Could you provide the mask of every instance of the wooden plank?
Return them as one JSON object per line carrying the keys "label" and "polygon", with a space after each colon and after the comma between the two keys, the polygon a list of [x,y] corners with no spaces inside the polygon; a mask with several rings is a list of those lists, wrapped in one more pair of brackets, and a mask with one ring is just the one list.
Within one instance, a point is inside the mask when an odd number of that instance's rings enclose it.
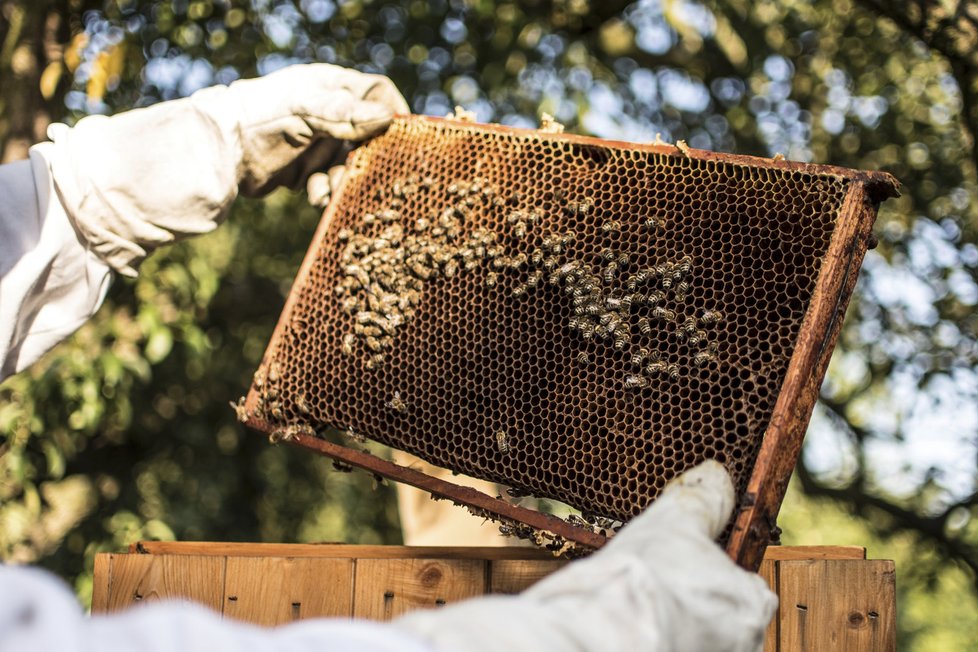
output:
{"label": "wooden plank", "polygon": [[221,557],[191,556],[171,556],[116,554],[111,556],[111,570],[109,594],[105,610],[111,612],[121,610],[138,603],[178,598],[184,598],[209,607],[220,613],[223,601],[225,559]]}
{"label": "wooden plank", "polygon": [[353,560],[270,557],[228,557],[227,562],[224,589],[224,616],[265,626],[273,626],[304,618],[323,617],[351,617],[353,602]]}
{"label": "wooden plank", "polygon": [[104,613],[108,610],[108,605],[111,577],[111,553],[97,553],[95,556],[93,572],[93,587],[91,607],[91,613]]}
{"label": "wooden plank", "polygon": [[361,559],[356,562],[353,617],[380,620],[389,620],[406,612],[421,608],[431,608],[484,594],[487,588],[487,561],[476,559]]}
{"label": "wooden plank", "polygon": [[490,562],[489,584],[488,592],[495,593],[514,594],[519,593],[568,563],[562,560],[550,559],[552,560],[496,560]]}
{"label": "wooden plank", "polygon": [[232,542],[177,542],[146,541],[132,544],[129,551],[133,553],[179,555],[282,557],[307,557],[363,559],[476,559],[484,560],[505,559],[554,559],[553,554],[545,550],[523,547],[420,547],[385,545],[365,545],[329,543],[317,544],[240,543]]}
{"label": "wooden plank", "polygon": [[[778,566],[779,562],[774,560],[765,558],[761,563],[758,572],[760,576],[764,579],[768,586],[775,594],[779,594],[778,577]],[[778,630],[780,603],[779,608],[775,612],[765,634],[763,652],[778,652],[779,633]]]}
{"label": "wooden plank", "polygon": [[866,558],[866,548],[859,546],[768,546],[763,560],[769,561],[817,559],[828,560],[860,560]]}
{"label": "wooden plank", "polygon": [[896,645],[895,572],[893,561],[823,560],[778,561],[781,606],[779,622],[781,650],[799,651],[856,650],[862,652],[893,651]]}
{"label": "wooden plank", "polygon": [[[255,557],[302,557],[368,559],[410,559],[414,558],[445,559],[516,560],[554,560],[553,554],[545,550],[522,547],[414,547],[406,546],[339,544],[333,543],[311,544],[247,543],[229,542],[180,542],[144,541],[130,545],[130,552],[149,554]],[[767,549],[764,559],[780,560],[787,559],[865,559],[865,548],[858,546],[772,546]]]}

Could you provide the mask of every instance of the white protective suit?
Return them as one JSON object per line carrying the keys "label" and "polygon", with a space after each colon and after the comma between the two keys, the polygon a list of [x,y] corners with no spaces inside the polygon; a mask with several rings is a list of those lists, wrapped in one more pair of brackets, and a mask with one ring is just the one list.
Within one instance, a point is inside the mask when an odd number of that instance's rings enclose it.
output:
{"label": "white protective suit", "polygon": [[[191,97],[110,117],[88,117],[71,129],[58,124],[49,131],[53,141],[32,147],[29,160],[0,167],[0,379],[25,368],[88,319],[99,308],[114,271],[134,276],[140,261],[154,248],[217,227],[238,193],[259,197],[280,184],[295,187],[306,181],[312,199],[323,202],[330,192],[327,177],[312,173],[336,162],[349,141],[359,141],[385,128],[393,115],[409,109],[389,80],[321,64],[293,66],[263,78],[200,91]],[[217,652],[223,650],[302,651],[529,650],[758,650],[777,601],[760,578],[737,568],[714,542],[732,511],[734,490],[721,465],[710,461],[676,479],[648,511],[633,521],[603,550],[552,575],[520,596],[481,598],[433,611],[410,614],[389,625],[320,619],[267,630],[222,620],[201,607],[177,604],[144,606],[116,616],[84,618],[69,591],[51,576],[33,569],[0,567],[0,650]]]}

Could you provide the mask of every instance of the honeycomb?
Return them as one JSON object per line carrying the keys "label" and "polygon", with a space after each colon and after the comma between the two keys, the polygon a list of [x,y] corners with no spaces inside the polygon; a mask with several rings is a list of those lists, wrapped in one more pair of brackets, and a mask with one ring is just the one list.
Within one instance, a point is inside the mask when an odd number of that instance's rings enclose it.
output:
{"label": "honeycomb", "polygon": [[811,166],[750,164],[678,150],[410,116],[350,155],[344,186],[325,215],[240,416],[281,439],[336,428],[348,434],[351,447],[368,439],[414,454],[440,467],[514,487],[514,493],[555,499],[604,519],[626,521],[642,511],[672,477],[710,457],[724,463],[743,492],[768,425],[852,177]]}

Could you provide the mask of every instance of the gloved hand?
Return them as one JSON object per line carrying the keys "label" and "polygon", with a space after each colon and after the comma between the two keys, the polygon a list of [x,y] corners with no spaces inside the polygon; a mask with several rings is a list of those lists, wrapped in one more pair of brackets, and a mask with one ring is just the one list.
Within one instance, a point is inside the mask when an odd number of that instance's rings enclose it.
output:
{"label": "gloved hand", "polygon": [[[349,143],[370,137],[386,127],[395,113],[409,113],[408,105],[389,79],[325,64],[291,66],[264,77],[201,90],[189,97],[107,117],[86,117],[73,128],[54,124],[48,131],[53,143],[35,147],[49,162],[56,191],[70,219],[91,250],[122,274],[134,276],[139,263],[153,248],[190,235],[211,231],[221,221],[238,193],[257,198],[279,186],[300,187],[315,172],[345,156]],[[312,185],[320,204],[327,189],[318,176]]]}
{"label": "gloved hand", "polygon": [[499,596],[473,600],[439,610],[413,612],[394,622],[439,650],[535,652],[542,650],[626,651],[637,650],[735,652],[761,650],[766,627],[778,603],[761,578],[737,567],[714,541],[726,523],[734,504],[734,488],[722,465],[709,461],[689,471],[670,483],[652,506],[624,528],[604,549],[555,573],[518,596]]}

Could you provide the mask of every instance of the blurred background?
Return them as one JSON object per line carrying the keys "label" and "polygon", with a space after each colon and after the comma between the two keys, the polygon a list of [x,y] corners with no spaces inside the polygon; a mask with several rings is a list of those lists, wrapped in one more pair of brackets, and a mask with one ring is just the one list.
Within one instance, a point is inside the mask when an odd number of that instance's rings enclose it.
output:
{"label": "blurred background", "polygon": [[[877,225],[880,247],[869,254],[780,520],[786,544],[865,544],[871,556],[897,560],[900,649],[941,650],[969,648],[978,629],[978,313],[978,146],[978,6],[962,0],[705,0],[488,2],[477,0],[382,2],[314,0],[0,0],[0,154],[5,162],[22,158],[51,123],[143,106],[299,62],[330,62],[391,76],[417,113],[442,115],[460,104],[484,121],[536,127],[541,112],[549,112],[574,132],[634,141],[685,139],[692,147],[889,171],[903,183],[903,197],[884,203]],[[134,281],[118,280],[98,316],[32,369],[0,385],[0,558],[50,567],[73,585],[83,601],[90,600],[93,556],[139,539],[399,543],[394,492],[363,474],[333,473],[328,461],[269,444],[237,423],[228,404],[246,391],[319,217],[300,194],[279,191],[263,202],[239,200],[222,230],[152,256]]]}

